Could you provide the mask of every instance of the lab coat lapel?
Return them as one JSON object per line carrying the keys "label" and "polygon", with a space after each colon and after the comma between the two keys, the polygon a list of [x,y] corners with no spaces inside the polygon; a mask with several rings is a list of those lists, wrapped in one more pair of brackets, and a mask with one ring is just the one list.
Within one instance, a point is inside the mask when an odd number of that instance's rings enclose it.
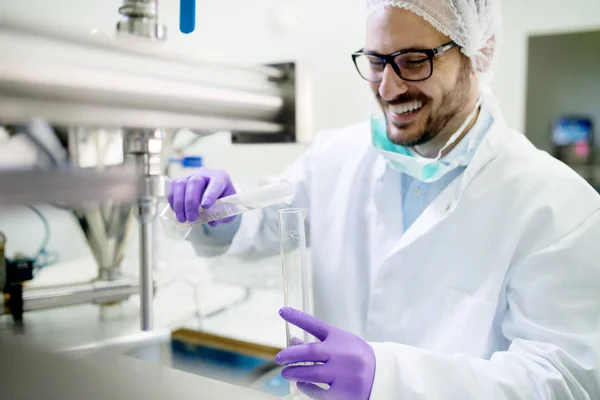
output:
{"label": "lab coat lapel", "polygon": [[432,230],[441,222],[452,215],[457,206],[464,191],[469,184],[485,165],[491,161],[496,155],[496,144],[502,137],[500,136],[505,128],[503,121],[494,119],[495,121],[490,128],[469,165],[463,173],[446,187],[422,213],[401,237],[384,259],[384,264],[390,259],[408,247],[418,239]]}
{"label": "lab coat lapel", "polygon": [[454,210],[457,203],[457,195],[459,187],[459,180],[455,180],[446,187],[426,209],[421,214],[405,232],[397,243],[392,249],[386,258],[386,261],[395,254],[401,251],[411,244],[416,240],[429,232],[439,223],[449,216]]}

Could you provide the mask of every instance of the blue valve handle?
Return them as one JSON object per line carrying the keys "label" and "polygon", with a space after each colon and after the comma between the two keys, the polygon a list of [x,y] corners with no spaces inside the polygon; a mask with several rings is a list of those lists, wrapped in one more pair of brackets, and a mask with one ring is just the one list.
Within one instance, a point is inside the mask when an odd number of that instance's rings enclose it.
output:
{"label": "blue valve handle", "polygon": [[195,27],[196,4],[196,0],[180,0],[180,31],[185,34],[188,34],[194,31]]}

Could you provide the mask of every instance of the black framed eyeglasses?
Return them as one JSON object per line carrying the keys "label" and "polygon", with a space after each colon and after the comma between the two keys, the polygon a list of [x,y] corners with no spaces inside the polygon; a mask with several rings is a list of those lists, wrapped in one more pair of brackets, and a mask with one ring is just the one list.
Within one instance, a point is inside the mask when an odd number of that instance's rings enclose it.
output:
{"label": "black framed eyeglasses", "polygon": [[411,50],[411,49],[405,50],[388,55],[382,55],[365,53],[361,50],[351,55],[356,68],[361,77],[370,82],[381,82],[386,65],[389,64],[400,78],[406,81],[415,82],[427,80],[433,73],[433,62],[434,58],[458,46],[454,41],[452,41],[432,49]]}

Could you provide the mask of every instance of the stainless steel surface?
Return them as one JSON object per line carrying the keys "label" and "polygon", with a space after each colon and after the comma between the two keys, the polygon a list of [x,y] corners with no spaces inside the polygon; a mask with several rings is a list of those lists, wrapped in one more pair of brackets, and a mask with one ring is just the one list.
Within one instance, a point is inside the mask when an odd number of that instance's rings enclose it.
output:
{"label": "stainless steel surface", "polygon": [[264,66],[248,66],[224,64],[197,57],[193,54],[176,52],[154,46],[143,40],[138,40],[134,37],[128,38],[132,41],[136,41],[137,46],[132,46],[128,40],[122,41],[111,41],[101,40],[91,35],[86,35],[74,30],[69,30],[69,25],[51,26],[29,20],[6,15],[0,15],[0,31],[9,32],[30,37],[38,37],[57,42],[82,45],[88,48],[109,50],[115,54],[123,54],[140,56],[147,60],[158,60],[169,61],[190,66],[202,70],[207,68],[225,70],[225,73],[238,72],[243,73],[248,78],[254,77],[279,79],[283,76],[283,72],[276,68]]}
{"label": "stainless steel surface", "polygon": [[158,211],[158,198],[166,197],[166,187],[162,173],[161,159],[162,145],[165,134],[164,130],[127,129],[125,133],[124,149],[127,161],[135,164],[139,173],[143,178],[142,192],[137,202],[136,215],[139,221],[140,243],[140,273],[141,315],[141,329],[147,331],[153,329],[153,274],[154,266],[153,237],[154,231],[153,227]]}
{"label": "stainless steel surface", "polygon": [[115,280],[121,278],[120,269],[120,265],[123,259],[132,220],[132,212],[130,204],[123,204],[107,202],[105,204],[87,208],[80,208],[74,211],[83,232],[99,267],[99,278],[103,280]]}
{"label": "stainless steel surface", "polygon": [[122,16],[122,20],[117,23],[117,31],[121,34],[129,34],[157,40],[164,40],[166,37],[166,27],[158,21],[158,0],[125,0],[123,6],[119,7],[119,12]]}
{"label": "stainless steel surface", "polygon": [[[198,283],[192,286],[185,279],[200,279],[195,276],[187,276],[179,282],[171,285],[172,278],[166,278],[157,282],[153,331],[146,332],[140,331],[140,300],[138,294],[131,296],[129,300],[116,304],[107,304],[101,307],[90,303],[69,307],[53,308],[24,314],[24,336],[33,343],[59,351],[65,351],[83,348],[104,348],[106,344],[133,341],[135,336],[150,337],[166,335],[171,331],[185,326],[222,336],[273,346],[285,346],[285,333],[283,321],[276,312],[281,303],[281,293],[260,291],[244,301],[244,289],[225,285]],[[0,341],[14,336],[12,319],[6,315],[0,317]],[[81,266],[91,272],[95,271],[94,263]]]}
{"label": "stainless steel surface", "polygon": [[157,199],[142,199],[139,204],[140,210],[140,258],[141,314],[141,330],[146,331],[153,330],[153,300],[154,296],[153,279],[154,255],[152,244],[153,242],[153,225],[156,214]]}
{"label": "stainless steel surface", "polygon": [[[139,175],[144,176],[142,194],[138,200],[137,211],[140,235],[139,277],[140,281],[140,305],[141,327],[142,331],[149,331],[153,329],[154,269],[154,231],[153,227],[158,211],[158,198],[165,197],[165,185],[161,185],[162,177],[162,168],[161,161],[162,143],[165,137],[165,131],[160,129],[128,129],[124,131],[125,137],[124,150],[126,155],[126,159],[132,161],[137,166]],[[157,0],[124,0],[124,4],[118,11],[127,18],[116,26],[118,32],[144,37],[155,40],[165,40],[166,31],[158,20],[157,9]]]}
{"label": "stainless steel surface", "polygon": [[133,154],[150,154],[155,157],[162,150],[162,141],[165,133],[158,129],[149,130],[139,129],[135,130],[129,130],[125,139],[125,147],[127,152]]}
{"label": "stainless steel surface", "polygon": [[129,300],[116,304],[106,304],[100,307],[91,303],[87,303],[70,307],[51,308],[23,314],[23,332],[16,335],[14,322],[9,315],[0,316],[0,342],[18,336],[22,337],[34,345],[45,347],[53,351],[68,352],[72,350],[79,350],[92,349],[103,350],[113,344],[136,341],[140,337],[153,338],[168,337],[170,333],[170,325],[161,323],[162,314],[158,316],[156,329],[151,332],[141,332],[139,328],[139,316],[138,295],[133,295]]}
{"label": "stainless steel surface", "polygon": [[67,129],[68,135],[68,148],[69,162],[70,166],[85,167],[92,167],[101,170],[108,166],[121,165],[124,161],[122,153],[123,141],[123,135],[121,129],[110,129],[71,126]]}
{"label": "stainless steel surface", "polygon": [[[31,311],[70,306],[90,303],[96,304],[117,303],[126,300],[132,295],[138,292],[138,283],[129,279],[122,279],[117,281],[97,281],[86,283],[46,287],[24,288],[23,293],[23,301],[24,311]],[[0,310],[0,315],[5,313]]]}
{"label": "stainless steel surface", "polygon": [[[162,173],[161,166],[161,154],[165,132],[161,129],[127,129],[124,133],[124,150],[126,155],[126,159],[132,163],[137,167],[139,173],[151,177],[158,176]],[[165,196],[164,189],[157,185],[158,193],[149,193],[148,196]]]}
{"label": "stainless steel surface", "polygon": [[[28,341],[27,348],[41,346],[60,353],[68,359],[85,359],[91,356],[113,356],[125,354],[131,355],[131,351],[147,345],[170,342],[170,332],[187,323],[200,323],[204,332],[265,345],[283,346],[284,340],[264,343],[267,337],[286,338],[277,310],[281,297],[281,292],[267,293],[268,301],[261,300],[262,296],[231,308],[217,316],[199,319],[193,316],[193,312],[176,315],[183,302],[187,302],[189,297],[183,296],[179,287],[171,286],[157,296],[157,302],[162,303],[157,309],[156,328],[151,332],[140,332],[137,323],[138,310],[135,298],[116,306],[108,306],[101,309],[89,304],[67,308],[51,309],[25,315],[24,333],[20,336]],[[192,398],[227,399],[245,399],[258,395],[235,386],[224,389],[213,389],[213,380],[199,377],[203,387],[194,388],[188,387],[180,393],[196,390]],[[47,373],[46,394],[32,393],[30,398],[21,392],[22,397],[7,397],[7,387],[0,388],[0,398],[49,399],[59,389],[71,389],[56,387],[57,382],[66,382],[70,385],[83,384],[80,375],[67,375],[60,379]],[[15,338],[10,319],[0,317],[0,343],[5,345]],[[228,296],[220,297],[223,291],[202,291],[200,302],[205,304],[215,300],[219,303],[229,302],[233,299]],[[154,384],[158,382],[163,386],[160,390],[165,390],[171,385],[170,381],[147,370],[138,372]],[[87,396],[87,388],[79,388],[83,391],[75,396],[70,393],[56,394],[57,399],[95,399],[95,392]],[[131,371],[121,370],[122,366],[115,358],[99,369],[101,373],[107,368],[126,375]],[[180,392],[168,393],[157,391],[153,399],[176,399]],[[132,386],[146,384],[135,377],[131,382]],[[102,393],[106,399],[120,399],[111,393]],[[37,365],[27,373],[40,374],[44,369],[38,370]],[[107,386],[114,383],[97,375]],[[38,357],[32,357],[29,362],[38,364]],[[128,392],[129,398],[138,398],[134,392]],[[0,370],[6,371],[6,364],[1,364]],[[2,382],[10,377],[3,373]],[[184,374],[190,378],[196,375]],[[215,302],[215,308],[220,306]]]}
{"label": "stainless steel surface", "polygon": [[[31,99],[40,102],[66,104],[84,104],[90,107],[109,107],[126,110],[150,111],[217,118],[274,122],[283,108],[284,100],[276,93],[268,93],[274,89],[265,87],[266,92],[261,92],[217,86],[155,75],[146,70],[137,72],[119,71],[119,64],[105,68],[67,64],[56,60],[35,64],[26,59],[9,59],[0,60],[0,96],[19,99],[21,103]],[[26,119],[41,117],[56,123],[57,116],[51,115],[28,115],[28,108],[11,107],[6,111],[0,111],[0,116],[3,120],[27,117]],[[191,128],[205,129],[201,126],[188,126]],[[140,127],[148,126],[146,122],[142,122]]]}
{"label": "stainless steel surface", "polygon": [[100,351],[104,353],[124,354],[140,346],[165,344],[169,342],[171,337],[171,331],[164,329],[155,329],[152,331],[138,331],[138,332],[95,341],[83,344],[68,347],[57,350],[71,357],[78,357]]}
{"label": "stainless steel surface", "polygon": [[0,175],[0,206],[8,206],[24,204],[45,203],[66,205],[95,204],[109,201],[113,202],[131,202],[138,198],[140,193],[141,179],[134,168],[127,166],[118,166],[99,171],[88,168],[59,170],[3,171]]}
{"label": "stainless steel surface", "polygon": [[[82,229],[91,251],[95,258],[99,268],[99,279],[108,281],[117,280],[122,276],[120,267],[124,254],[132,224],[133,216],[130,203],[122,203],[109,200],[101,204],[90,206],[79,207],[73,211]],[[119,130],[112,131],[84,128],[69,128],[68,145],[71,165],[79,167],[93,165],[96,170],[102,170],[109,166],[123,162],[122,155],[115,160],[109,158],[116,149],[122,152],[122,134]]]}
{"label": "stainless steel surface", "polygon": [[104,126],[142,128],[186,128],[202,131],[226,130],[255,133],[276,133],[284,130],[291,105],[286,104],[287,89],[283,88],[280,81],[285,73],[273,67],[232,66],[194,58],[186,54],[173,52],[165,43],[131,35],[118,35],[117,40],[101,39],[85,32],[66,31],[64,27],[45,27],[37,21],[33,22],[0,16],[0,48],[4,48],[0,63],[0,116],[4,123],[18,123],[34,117],[40,117],[54,124],[82,126]]}
{"label": "stainless steel surface", "polygon": [[[117,25],[117,41],[85,33],[70,33],[63,29],[10,19],[5,22],[0,16],[0,47],[4,48],[0,63],[0,120],[4,123],[21,123],[32,118],[42,118],[51,124],[90,129],[113,127],[122,129],[125,167],[134,166],[136,202],[135,212],[140,222],[140,280],[142,329],[152,329],[153,266],[152,228],[157,212],[157,198],[165,196],[165,183],[160,166],[160,153],[166,128],[185,128],[201,131],[227,130],[266,134],[285,131],[286,118],[290,113],[289,88],[283,88],[278,80],[284,75],[275,68],[232,67],[172,53],[164,44],[167,29],[158,21],[158,0],[124,0],[119,12],[123,18]],[[76,212],[100,268],[99,278],[104,282],[118,281],[131,212],[124,195],[108,196],[91,196],[94,207],[79,207]],[[69,205],[88,201],[72,184],[81,181],[64,179],[64,191],[57,197],[56,188],[43,187],[49,194],[41,195],[37,188],[28,193],[32,202],[48,200]],[[95,174],[107,177],[107,172],[116,168],[104,166],[99,158]],[[25,193],[18,192],[17,202],[22,202]],[[10,189],[16,185],[12,175],[5,175],[12,179]],[[62,171],[68,177],[74,174],[70,171]],[[56,171],[47,174],[55,177]]]}
{"label": "stainless steel surface", "polygon": [[311,106],[306,104],[308,99],[307,90],[310,86],[310,82],[305,82],[306,78],[306,73],[294,63],[279,63],[274,65],[285,74],[280,78],[272,81],[277,82],[279,90],[279,94],[283,101],[283,106],[279,113],[278,121],[283,122],[283,128],[281,132],[277,134],[265,133],[258,135],[252,132],[245,132],[241,131],[233,132],[232,139],[232,143],[267,143],[298,142],[306,138],[306,130],[311,129],[310,124],[310,110]]}
{"label": "stainless steel surface", "polygon": [[145,128],[159,127],[167,129],[178,129],[185,127],[202,131],[241,131],[249,133],[280,133],[283,129],[283,125],[278,123],[253,120],[249,117],[244,119],[232,119],[224,117],[190,113],[185,113],[139,108],[125,108],[102,104],[80,103],[74,100],[70,101],[41,99],[30,97],[22,97],[2,96],[0,87],[0,118],[6,123],[12,123],[16,124],[35,116],[49,120],[58,125],[64,125]]}
{"label": "stainless steel surface", "polygon": [[35,347],[26,342],[14,340],[2,340],[0,344],[0,371],[2,371],[2,385],[0,385],[0,399],[47,400],[79,399],[94,400],[166,399],[175,400],[224,399],[275,399],[272,396],[164,367],[143,362],[125,356],[105,355],[95,353],[84,357],[70,358],[63,354],[54,354]]}

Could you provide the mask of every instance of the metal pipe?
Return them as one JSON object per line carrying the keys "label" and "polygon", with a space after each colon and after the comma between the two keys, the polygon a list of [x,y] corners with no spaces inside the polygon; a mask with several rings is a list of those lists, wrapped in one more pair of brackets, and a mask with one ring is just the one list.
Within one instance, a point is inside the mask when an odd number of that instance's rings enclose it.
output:
{"label": "metal pipe", "polygon": [[252,118],[238,119],[214,117],[197,113],[184,114],[175,112],[135,108],[126,108],[91,104],[83,102],[65,102],[57,100],[47,100],[30,97],[5,97],[0,94],[0,119],[7,124],[16,124],[34,117],[39,117],[52,122],[56,125],[68,126],[72,125],[81,126],[98,126],[120,128],[147,128],[180,129],[184,127],[194,130],[215,132],[220,131],[226,131],[252,133],[278,133],[284,131],[284,125],[277,123],[253,120]]}
{"label": "metal pipe", "polygon": [[152,314],[154,255],[152,250],[153,240],[153,227],[158,211],[158,198],[166,197],[166,184],[161,168],[161,154],[164,137],[164,131],[159,129],[127,129],[124,135],[124,149],[127,163],[135,163],[139,175],[143,176],[142,185],[142,191],[138,200],[136,214],[139,222],[140,238],[140,257],[139,261],[140,271],[140,283],[141,305],[140,309],[141,321],[141,329],[145,331],[153,329],[153,312]]}
{"label": "metal pipe", "polygon": [[47,26],[14,16],[0,14],[0,31],[7,31],[13,33],[41,38],[71,44],[82,45],[92,49],[107,50],[117,53],[140,56],[152,60],[164,60],[199,68],[211,67],[258,75],[270,79],[281,79],[285,73],[279,69],[273,67],[233,65],[225,63],[216,62],[196,57],[192,54],[175,52],[155,47],[141,41],[138,46],[133,46],[125,41],[113,41],[101,40],[91,35],[86,35],[76,31],[70,30],[65,26]]}
{"label": "metal pipe", "polygon": [[117,31],[120,33],[127,33],[136,36],[146,37],[150,39],[159,40],[163,40],[166,36],[166,27],[158,21],[158,0],[124,0],[124,4],[119,9],[119,13],[123,16],[117,25]]}
{"label": "metal pipe", "polygon": [[[140,292],[141,310],[141,329],[145,332],[153,329],[153,302],[154,292],[153,281],[154,257],[152,245],[153,243],[153,222],[146,219],[140,219],[140,282],[141,288]],[[144,200],[145,203],[151,203],[142,205],[141,207],[157,207],[157,199],[153,199],[149,201]]]}
{"label": "metal pipe", "polygon": [[203,60],[186,62],[158,41],[126,34],[113,41],[87,37],[91,35],[72,34],[74,42],[87,44],[81,47],[66,39],[62,41],[20,34],[19,23],[3,25],[4,21],[0,16],[0,47],[6,49],[0,62],[0,118],[6,123],[20,123],[31,118],[40,117],[55,125],[102,127],[179,129],[183,127],[195,130],[219,130],[249,133],[279,133],[285,130],[289,122],[284,111],[290,108],[288,93],[282,85],[283,69],[276,74],[245,66],[236,67]]}
{"label": "metal pipe", "polygon": [[[124,147],[126,154],[133,155],[134,161],[139,170],[140,175],[144,176],[142,196],[138,199],[138,214],[140,234],[140,251],[141,329],[146,332],[153,329],[153,285],[154,255],[152,250],[153,240],[153,226],[158,210],[158,197],[166,196],[162,175],[160,159],[165,131],[158,129],[129,129],[125,131],[126,139]],[[158,0],[124,0],[124,4],[118,11],[124,18],[117,25],[117,32],[156,40],[164,40],[166,36],[166,30],[157,17]]]}
{"label": "metal pipe", "polygon": [[[32,311],[91,303],[96,304],[102,304],[120,302],[126,300],[132,295],[136,294],[139,288],[137,282],[127,279],[122,279],[114,281],[96,281],[85,283],[58,286],[31,288],[25,287],[23,291],[23,307],[24,311]],[[11,311],[4,308],[0,310],[0,314],[8,313]]]}
{"label": "metal pipe", "polygon": [[80,103],[98,106],[107,106],[124,109],[135,109],[192,114],[214,117],[223,117],[235,119],[250,119],[256,121],[274,121],[281,112],[284,105],[282,94],[275,93],[275,88],[265,85],[264,92],[222,87],[194,82],[183,82],[176,78],[168,78],[150,74],[146,72],[131,72],[46,62],[36,64],[22,60],[0,60],[0,95],[21,98],[32,98],[38,101]]}
{"label": "metal pipe", "polygon": [[147,331],[153,328],[153,313],[152,315],[154,255],[152,249],[154,232],[152,228],[158,213],[158,198],[163,198],[167,196],[165,179],[162,174],[160,158],[164,136],[164,131],[159,129],[150,130],[146,129],[127,129],[125,133],[124,149],[127,163],[134,163],[138,170],[139,175],[143,176],[142,191],[137,203],[137,217],[139,222],[140,238],[140,258],[139,262],[140,270],[140,282],[141,304],[140,310],[141,320],[141,329]]}

